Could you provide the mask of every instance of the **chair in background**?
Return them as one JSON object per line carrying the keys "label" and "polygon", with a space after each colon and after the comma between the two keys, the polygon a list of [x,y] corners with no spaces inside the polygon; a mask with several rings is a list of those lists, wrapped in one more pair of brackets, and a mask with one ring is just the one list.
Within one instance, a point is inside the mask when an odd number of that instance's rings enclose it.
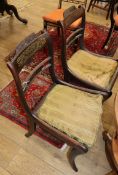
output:
{"label": "chair in background", "polygon": [[[103,134],[103,138],[105,142],[105,147],[106,155],[110,164],[112,169],[112,173],[111,174],[115,173],[113,174],[115,175],[115,174],[117,175],[118,173],[118,92],[115,99],[115,113],[116,129],[116,133],[113,139],[112,137],[111,137],[108,132],[104,131]],[[108,175],[110,174],[109,172]]]}
{"label": "chair in background", "polygon": [[94,7],[107,11],[106,19],[108,19],[110,13],[111,7],[111,1],[113,0],[90,0],[89,6],[88,7],[87,11],[88,13],[90,9],[92,6],[92,10]]}
{"label": "chair in background", "polygon": [[[111,22],[109,31],[106,39],[102,48],[103,48],[108,45],[111,45],[108,47],[111,47],[113,43],[113,40],[112,43],[110,43],[112,34],[114,34],[114,31],[118,31],[118,0],[112,0],[111,8],[110,19]],[[118,33],[117,36],[115,36],[114,37],[114,41],[116,38],[117,37],[118,39]]]}
{"label": "chair in background", "polygon": [[112,95],[111,94],[111,91],[117,77],[118,73],[118,62],[109,57],[107,57],[90,52],[85,49],[83,39],[79,40],[80,45],[80,49],[73,54],[69,60],[67,60],[67,53],[69,46],[74,45],[77,40],[82,37],[82,33],[80,32],[84,29],[78,29],[72,33],[71,34],[68,38],[65,37],[65,33],[69,25],[70,26],[74,21],[73,16],[72,12],[69,16],[62,21],[60,21],[60,24],[62,32],[62,57],[61,55],[62,61],[62,65],[64,73],[64,80],[67,82],[71,82],[77,84],[84,86],[101,91],[107,92],[108,96]]}
{"label": "chair in background", "polygon": [[[62,8],[62,4],[65,2],[69,3],[68,4],[70,3],[75,5],[79,5],[81,4],[80,2],[82,1],[75,0],[59,0],[59,4],[57,9],[55,10],[54,10],[48,14],[47,13],[44,17],[43,15],[44,26],[44,29],[48,30],[47,29],[48,26],[57,27],[58,31],[59,34],[59,28],[58,21],[63,20],[64,17],[63,16],[65,9]],[[74,24],[70,27],[71,30],[75,30],[79,26],[81,27],[82,22],[82,18],[78,18]],[[85,5],[86,7],[87,0],[85,0],[83,1]],[[69,10],[73,10],[72,8]]]}
{"label": "chair in background", "polygon": [[[44,130],[45,130],[57,138],[68,144],[71,147],[69,151],[68,158],[71,165],[74,170],[77,171],[77,168],[74,161],[77,154],[85,154],[94,143],[96,139],[101,117],[102,109],[103,96],[107,93],[75,86],[58,79],[55,74],[54,69],[54,65],[52,45],[49,35],[46,33],[41,34],[33,34],[30,36],[18,46],[15,53],[9,55],[11,59],[7,64],[14,78],[17,89],[19,96],[20,101],[29,119],[29,129],[26,135],[28,137],[34,133],[36,129],[36,125],[38,125]],[[28,106],[27,101],[25,94],[32,82],[38,74],[44,82],[48,79],[44,76],[48,70],[51,77],[50,82],[50,86],[46,90],[43,97],[39,100],[37,105],[32,109]],[[21,82],[20,78],[20,74],[27,62],[32,61],[34,54],[38,51],[44,49],[47,53],[47,57],[34,68],[28,76],[25,81]]]}

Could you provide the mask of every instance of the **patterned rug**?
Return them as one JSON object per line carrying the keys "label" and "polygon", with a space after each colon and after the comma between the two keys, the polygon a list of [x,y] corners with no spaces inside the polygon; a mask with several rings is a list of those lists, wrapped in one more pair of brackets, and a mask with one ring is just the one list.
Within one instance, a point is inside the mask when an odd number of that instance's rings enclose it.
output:
{"label": "patterned rug", "polygon": [[[12,121],[23,127],[27,129],[28,124],[27,123],[27,117],[25,113],[22,108],[21,104],[20,104],[14,81],[13,81],[8,84],[8,86],[3,89],[0,93],[0,114],[8,118]],[[108,30],[104,27],[96,25],[92,23],[87,23],[86,25],[85,38],[85,44],[88,49],[95,52],[96,53],[100,53],[105,55],[108,54],[107,50],[102,50],[101,47],[102,46],[107,35],[106,30]],[[27,93],[26,94],[26,98],[30,107],[30,108],[34,108],[37,103],[41,97],[42,97],[49,87],[51,82],[48,75],[46,75],[46,77],[41,76],[37,76],[35,80],[32,83]],[[60,59],[60,48],[61,44],[60,39],[57,35],[56,31],[50,31],[50,34],[53,40],[55,66],[57,74],[62,78],[63,76],[61,68]],[[42,130],[38,127],[37,126],[36,134],[40,137],[54,145],[59,148],[64,144],[59,140],[58,140]],[[22,82],[28,74],[30,70],[38,64],[39,64],[42,59],[45,58],[45,53],[39,52],[34,56],[32,63],[31,63],[27,66],[26,71],[22,72],[21,76]],[[71,47],[68,51],[68,59],[72,54],[72,49]],[[115,47],[109,52],[110,55],[114,53],[116,47]]]}

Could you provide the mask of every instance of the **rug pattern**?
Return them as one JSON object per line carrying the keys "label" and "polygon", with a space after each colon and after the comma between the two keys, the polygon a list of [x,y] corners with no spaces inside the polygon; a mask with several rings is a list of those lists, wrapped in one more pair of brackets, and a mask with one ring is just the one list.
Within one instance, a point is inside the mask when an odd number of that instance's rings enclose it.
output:
{"label": "rug pattern", "polygon": [[[28,126],[27,121],[27,116],[22,107],[19,101],[18,93],[17,93],[14,81],[12,81],[11,83],[0,92],[0,114],[7,117],[8,118],[19,125],[27,129]],[[85,38],[85,44],[88,49],[88,50],[105,55],[108,54],[107,50],[102,50],[101,47],[105,40],[107,35],[106,32],[107,29],[104,27],[96,25],[92,23],[87,23],[86,25]],[[49,87],[50,87],[51,83],[48,73],[46,73],[45,76],[37,76],[35,80],[33,81],[28,90],[26,93],[26,98],[31,109],[33,109],[40,99],[45,93]],[[60,52],[61,43],[60,39],[55,31],[50,31],[50,34],[53,40],[54,53],[55,67],[56,72],[60,78],[63,78],[63,73],[61,67],[60,58],[61,54],[60,56],[61,50]],[[23,71],[21,75],[21,79],[22,81],[26,78],[30,71],[34,67],[38,64],[45,58],[46,54],[47,53],[39,52],[34,56],[32,63],[28,64],[25,71]],[[63,145],[63,143],[47,133],[42,130],[37,126],[36,134],[59,148]],[[67,54],[68,59],[70,58],[73,52],[72,48],[71,47],[68,51],[68,56]],[[109,53],[111,55],[115,52],[116,47],[114,47]]]}

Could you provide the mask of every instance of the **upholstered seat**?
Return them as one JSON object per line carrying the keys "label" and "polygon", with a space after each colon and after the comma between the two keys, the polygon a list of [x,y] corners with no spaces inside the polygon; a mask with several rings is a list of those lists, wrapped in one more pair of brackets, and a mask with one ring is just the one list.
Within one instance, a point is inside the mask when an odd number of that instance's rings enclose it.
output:
{"label": "upholstered seat", "polygon": [[[54,10],[53,12],[51,12],[45,16],[43,16],[43,20],[46,21],[57,24],[59,22],[57,21],[62,21],[64,18],[63,13],[64,15],[64,9],[58,9]],[[78,19],[72,24],[71,25],[69,28],[69,29],[73,30],[77,28],[81,23],[82,21],[82,17]]]}
{"label": "upholstered seat", "polygon": [[58,129],[64,133],[65,133],[76,140],[82,143],[84,143],[89,147],[91,147],[95,141],[100,122],[100,118],[102,113],[102,101],[103,97],[102,95],[98,95],[92,94],[75,89],[67,86],[61,85],[56,85],[46,98],[45,101],[37,112],[38,117],[46,122],[55,128]]}
{"label": "upholstered seat", "polygon": [[118,63],[114,60],[102,57],[97,56],[83,50],[80,50],[76,52],[67,63],[70,70],[73,74],[80,78],[90,82],[94,84],[98,85],[104,88],[107,88],[111,79],[115,72],[118,65]]}

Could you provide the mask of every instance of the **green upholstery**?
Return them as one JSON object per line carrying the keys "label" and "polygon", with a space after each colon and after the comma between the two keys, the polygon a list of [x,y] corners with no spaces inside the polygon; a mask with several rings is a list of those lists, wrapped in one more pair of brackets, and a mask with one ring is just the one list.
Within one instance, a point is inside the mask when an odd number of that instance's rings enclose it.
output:
{"label": "green upholstery", "polygon": [[95,141],[100,122],[100,120],[102,112],[102,98],[104,98],[100,95],[90,94],[89,93],[65,86],[61,85],[56,85],[51,91],[46,98],[44,102],[37,112],[38,117],[52,126],[65,133],[76,140],[82,143],[84,143],[88,145],[88,147],[91,147]]}
{"label": "green upholstery", "polygon": [[111,59],[106,58],[93,55],[83,50],[80,50],[76,52],[67,63],[69,68],[74,74],[82,79],[87,81],[105,88],[108,87],[110,81],[118,65],[116,61]]}

